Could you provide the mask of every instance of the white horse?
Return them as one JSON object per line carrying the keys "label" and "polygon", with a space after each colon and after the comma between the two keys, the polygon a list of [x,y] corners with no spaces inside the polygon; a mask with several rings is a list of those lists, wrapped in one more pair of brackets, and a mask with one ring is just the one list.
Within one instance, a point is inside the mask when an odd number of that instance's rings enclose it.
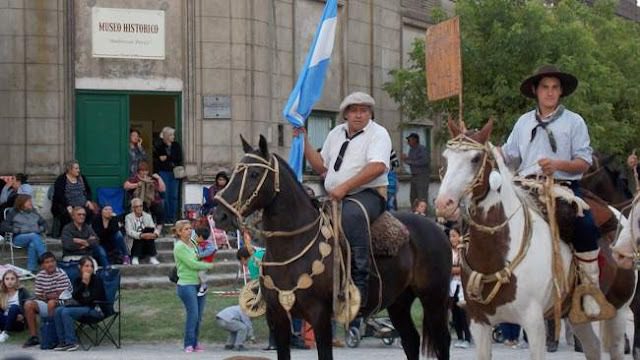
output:
{"label": "white horse", "polygon": [[[500,152],[488,142],[492,127],[491,121],[475,134],[466,136],[456,124],[449,120],[449,128],[454,139],[449,142],[443,154],[447,167],[436,199],[436,208],[439,216],[446,216],[460,209],[470,224],[470,237],[463,258],[463,281],[468,314],[471,319],[471,330],[476,342],[476,358],[482,360],[491,359],[492,326],[504,322],[521,324],[527,333],[532,359],[544,359],[546,351],[544,313],[553,307],[555,294],[552,270],[552,238],[550,228],[544,218],[530,207],[526,200],[527,195],[513,183],[513,176],[505,164]],[[606,339],[605,346],[612,359],[623,359],[625,322],[624,311],[618,311],[614,318],[603,322],[601,327]],[[590,324],[573,325],[574,332],[581,342],[587,359],[601,359],[600,343]],[[572,256],[569,246],[561,241],[560,254],[564,279],[568,279]],[[633,296],[632,292],[619,308],[625,309]],[[635,273],[629,270],[633,278],[632,287],[636,282]]]}

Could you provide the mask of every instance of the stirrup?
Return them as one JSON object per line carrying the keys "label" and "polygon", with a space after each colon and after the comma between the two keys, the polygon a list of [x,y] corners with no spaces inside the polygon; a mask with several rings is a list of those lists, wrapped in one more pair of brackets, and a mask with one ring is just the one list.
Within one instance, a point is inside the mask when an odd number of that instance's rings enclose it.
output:
{"label": "stirrup", "polygon": [[[569,314],[569,320],[574,324],[581,324],[594,321],[609,320],[615,316],[617,311],[614,306],[609,303],[600,289],[594,285],[588,284],[581,284],[576,287],[573,292],[571,307]],[[582,307],[582,298],[587,295],[592,296],[598,304],[600,308],[600,313],[596,316],[590,316],[585,313]]]}

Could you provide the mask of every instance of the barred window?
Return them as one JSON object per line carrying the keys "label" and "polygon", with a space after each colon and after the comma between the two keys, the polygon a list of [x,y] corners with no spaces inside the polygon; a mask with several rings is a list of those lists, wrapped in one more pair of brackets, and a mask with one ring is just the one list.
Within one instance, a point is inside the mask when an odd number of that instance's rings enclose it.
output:
{"label": "barred window", "polygon": [[[306,122],[306,127],[309,141],[314,149],[321,149],[328,134],[334,126],[337,113],[325,111],[312,111]],[[305,161],[305,171],[310,172],[312,171],[311,166]]]}

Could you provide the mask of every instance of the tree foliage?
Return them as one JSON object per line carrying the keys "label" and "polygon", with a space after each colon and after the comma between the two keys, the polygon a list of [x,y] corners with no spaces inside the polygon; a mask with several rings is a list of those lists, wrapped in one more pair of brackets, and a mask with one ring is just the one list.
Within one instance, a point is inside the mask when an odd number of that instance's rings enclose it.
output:
{"label": "tree foliage", "polygon": [[[469,127],[480,127],[492,115],[496,121],[494,128],[494,141],[499,144],[504,141],[518,117],[535,106],[534,102],[519,94],[520,82],[542,64],[551,63],[577,76],[579,85],[575,93],[562,101],[568,108],[582,115],[588,124],[593,146],[601,151],[613,154],[623,154],[640,144],[640,25],[615,15],[615,2],[611,0],[600,0],[589,6],[578,0],[562,0],[552,7],[545,6],[543,0],[457,0],[456,11],[461,20],[463,67],[464,120]],[[418,119],[442,113],[458,114],[457,98],[433,103],[426,102],[424,40],[414,42],[410,56],[412,63],[410,67],[391,71],[392,80],[385,84],[385,89],[400,106],[409,119]]]}

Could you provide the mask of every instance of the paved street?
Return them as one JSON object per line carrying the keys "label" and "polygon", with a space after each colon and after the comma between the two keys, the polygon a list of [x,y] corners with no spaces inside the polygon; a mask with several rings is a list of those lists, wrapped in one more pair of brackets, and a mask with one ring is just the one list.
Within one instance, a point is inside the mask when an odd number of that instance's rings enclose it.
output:
{"label": "paved street", "polygon": [[[201,354],[185,354],[180,351],[180,345],[176,343],[171,345],[164,343],[162,344],[149,344],[125,345],[120,351],[108,346],[103,346],[93,349],[88,352],[80,351],[73,353],[33,350],[23,351],[16,345],[0,345],[0,349],[3,357],[20,354],[27,354],[36,359],[58,359],[62,360],[73,359],[103,359],[107,360],[120,359],[152,359],[156,360],[169,359],[190,359],[194,358],[209,359],[226,359],[235,355],[259,356],[269,359],[276,359],[275,352],[255,351],[236,353],[223,350],[220,344],[211,347],[207,347],[207,351]],[[365,339],[358,349],[338,349],[334,351],[335,359],[362,360],[370,360],[374,358],[389,360],[396,359],[405,359],[401,348],[395,345],[388,347],[382,344],[378,339]],[[493,359],[502,360],[529,359],[528,350],[519,349],[515,350],[507,348],[502,345],[494,345],[493,352]],[[553,354],[548,354],[547,359],[560,359],[564,360],[577,359],[584,359],[583,354],[575,353],[565,345],[561,344],[559,351]],[[474,359],[474,350],[472,348],[465,350],[454,349],[451,359],[464,360]],[[309,360],[317,358],[315,350],[298,351],[293,352],[292,359]],[[262,346],[254,345],[255,349]]]}

